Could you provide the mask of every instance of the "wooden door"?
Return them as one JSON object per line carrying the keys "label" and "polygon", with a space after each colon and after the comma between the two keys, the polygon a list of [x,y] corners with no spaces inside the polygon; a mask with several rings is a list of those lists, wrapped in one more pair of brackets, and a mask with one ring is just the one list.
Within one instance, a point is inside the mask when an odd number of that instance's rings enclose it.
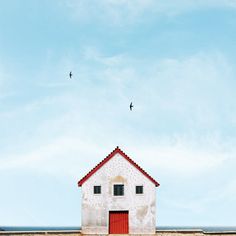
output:
{"label": "wooden door", "polygon": [[110,211],[109,214],[109,234],[128,234],[129,230],[128,229],[128,211]]}

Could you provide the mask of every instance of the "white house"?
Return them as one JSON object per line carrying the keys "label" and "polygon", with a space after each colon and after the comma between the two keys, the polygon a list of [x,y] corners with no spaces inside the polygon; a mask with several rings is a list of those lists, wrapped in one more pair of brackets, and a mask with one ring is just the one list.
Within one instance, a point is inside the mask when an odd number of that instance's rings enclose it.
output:
{"label": "white house", "polygon": [[156,225],[156,188],[160,185],[139,166],[132,160],[118,147],[113,151],[102,161],[77,183],[82,189],[82,234],[154,234]]}

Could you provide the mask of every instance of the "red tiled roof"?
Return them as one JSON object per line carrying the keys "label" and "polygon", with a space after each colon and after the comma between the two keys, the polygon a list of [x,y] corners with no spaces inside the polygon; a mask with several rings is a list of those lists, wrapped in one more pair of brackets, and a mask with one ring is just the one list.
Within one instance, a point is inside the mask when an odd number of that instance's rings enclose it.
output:
{"label": "red tiled roof", "polygon": [[159,183],[155,180],[137,164],[129,157],[117,146],[110,154],[97,165],[87,174],[78,182],[78,186],[82,186],[85,181],[87,180],[99,169],[114,156],[118,153],[121,155],[135,167],[144,175],[152,182],[154,183],[157,188],[159,185]]}

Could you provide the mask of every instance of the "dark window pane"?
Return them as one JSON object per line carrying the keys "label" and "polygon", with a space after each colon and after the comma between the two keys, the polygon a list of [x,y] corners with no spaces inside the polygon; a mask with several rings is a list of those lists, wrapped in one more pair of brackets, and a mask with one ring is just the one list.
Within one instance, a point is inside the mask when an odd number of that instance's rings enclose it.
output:
{"label": "dark window pane", "polygon": [[143,194],[143,186],[136,186],[136,194]]}
{"label": "dark window pane", "polygon": [[94,194],[101,194],[101,186],[94,186]]}
{"label": "dark window pane", "polygon": [[114,185],[114,195],[117,196],[123,196],[124,194],[124,185],[120,184],[116,184],[118,185]]}

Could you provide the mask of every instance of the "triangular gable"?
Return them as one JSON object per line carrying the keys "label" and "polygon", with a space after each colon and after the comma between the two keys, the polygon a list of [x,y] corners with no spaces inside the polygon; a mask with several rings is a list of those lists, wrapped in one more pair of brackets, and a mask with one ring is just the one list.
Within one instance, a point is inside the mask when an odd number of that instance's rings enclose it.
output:
{"label": "triangular gable", "polygon": [[159,185],[159,183],[155,180],[137,164],[130,158],[117,146],[107,157],[96,166],[86,175],[78,182],[78,186],[82,186],[85,181],[87,180],[98,170],[107,162],[114,156],[118,153],[123,156],[126,160],[136,168],[152,182],[154,183],[157,188]]}

